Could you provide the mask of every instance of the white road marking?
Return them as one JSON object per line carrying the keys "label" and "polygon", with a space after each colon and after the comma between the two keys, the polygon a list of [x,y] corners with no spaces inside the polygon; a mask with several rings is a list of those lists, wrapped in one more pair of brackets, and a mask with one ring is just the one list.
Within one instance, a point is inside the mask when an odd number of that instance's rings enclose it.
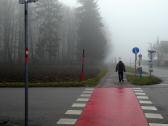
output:
{"label": "white road marking", "polygon": [[168,124],[164,124],[154,123],[149,123],[149,126],[168,126]]}
{"label": "white road marking", "polygon": [[157,108],[154,106],[142,106],[140,107],[144,110],[150,110],[157,111]]}
{"label": "white road marking", "polygon": [[82,110],[67,110],[65,114],[74,115],[80,115],[82,112]]}
{"label": "white road marking", "polygon": [[150,101],[139,100],[139,103],[144,104],[152,104],[152,102]]}
{"label": "white road marking", "polygon": [[92,95],[90,94],[82,94],[79,96],[84,97],[90,97]]}
{"label": "white road marking", "polygon": [[83,91],[83,93],[93,94],[92,93],[94,92],[92,91]]}
{"label": "white road marking", "polygon": [[135,90],[141,90],[143,88],[132,88]]}
{"label": "white road marking", "polygon": [[85,107],[87,105],[84,103],[75,103],[71,106],[74,107]]}
{"label": "white road marking", "polygon": [[60,119],[57,123],[57,124],[70,125],[74,125],[76,123],[77,119],[71,119],[65,118],[67,119]]}
{"label": "white road marking", "polygon": [[149,99],[149,97],[147,96],[137,96],[138,99]]}
{"label": "white road marking", "polygon": [[86,98],[79,98],[75,101],[82,101],[86,102],[90,99]]}
{"label": "white road marking", "polygon": [[160,114],[149,113],[145,113],[145,117],[148,118],[159,119],[163,119],[163,116]]}
{"label": "white road marking", "polygon": [[143,90],[134,90],[134,92],[143,92]]}
{"label": "white road marking", "polygon": [[85,88],[85,90],[92,91],[95,89],[93,88]]}
{"label": "white road marking", "polygon": [[134,94],[139,95],[147,95],[145,93],[141,93],[137,92]]}

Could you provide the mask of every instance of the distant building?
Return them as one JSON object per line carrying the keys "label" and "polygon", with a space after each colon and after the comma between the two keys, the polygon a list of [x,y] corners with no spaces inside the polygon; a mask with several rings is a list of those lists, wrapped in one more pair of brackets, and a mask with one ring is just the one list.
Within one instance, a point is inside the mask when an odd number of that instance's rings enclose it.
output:
{"label": "distant building", "polygon": [[158,55],[158,59],[160,63],[160,65],[168,65],[168,41],[160,41],[159,46]]}

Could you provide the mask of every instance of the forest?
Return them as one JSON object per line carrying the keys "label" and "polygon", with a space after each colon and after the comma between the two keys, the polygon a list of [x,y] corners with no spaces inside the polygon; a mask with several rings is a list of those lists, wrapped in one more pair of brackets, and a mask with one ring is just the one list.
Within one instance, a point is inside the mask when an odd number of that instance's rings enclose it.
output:
{"label": "forest", "polygon": [[[89,77],[93,76],[99,71],[98,68],[103,65],[104,60],[106,56],[107,46],[106,30],[103,23],[96,0],[78,0],[79,6],[75,8],[71,8],[63,4],[57,0],[39,0],[38,2],[29,4],[28,19],[28,41],[30,53],[29,67],[30,69],[30,80],[33,81],[42,81],[40,80],[57,81],[68,80],[73,78],[77,79],[79,75],[81,70],[81,65],[83,48],[85,51],[85,63],[87,76]],[[19,4],[18,0],[0,0],[0,68],[0,81],[23,81],[24,63],[24,51],[25,47],[24,42],[25,37],[24,34],[24,5]]]}

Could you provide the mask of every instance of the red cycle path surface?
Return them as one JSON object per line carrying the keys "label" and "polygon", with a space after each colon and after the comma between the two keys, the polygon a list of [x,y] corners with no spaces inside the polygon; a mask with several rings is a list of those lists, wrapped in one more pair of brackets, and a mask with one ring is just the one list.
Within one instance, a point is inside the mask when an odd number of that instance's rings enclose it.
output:
{"label": "red cycle path surface", "polygon": [[76,126],[148,126],[148,124],[143,112],[134,93],[133,93],[132,89],[126,88],[98,88],[96,89],[95,89],[93,94],[90,100],[84,110],[81,116],[76,124]]}

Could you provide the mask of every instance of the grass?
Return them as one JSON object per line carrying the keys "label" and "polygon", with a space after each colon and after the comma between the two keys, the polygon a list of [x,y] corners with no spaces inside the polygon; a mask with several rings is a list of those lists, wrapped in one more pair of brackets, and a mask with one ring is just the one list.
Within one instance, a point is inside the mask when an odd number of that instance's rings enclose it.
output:
{"label": "grass", "polygon": [[134,73],[135,71],[136,70],[132,67],[128,66],[126,66],[126,71],[130,73]]}
{"label": "grass", "polygon": [[95,78],[89,79],[88,80],[81,82],[85,84],[83,85],[89,86],[87,87],[92,87],[96,86],[103,76],[104,77],[107,73],[107,69],[106,71],[105,69],[101,71]]}
{"label": "grass", "polygon": [[138,85],[150,85],[157,84],[161,83],[161,80],[159,78],[152,76],[153,77],[145,76],[141,77],[141,78],[138,76],[131,75],[127,75],[127,79],[131,84]]}
{"label": "grass", "polygon": [[159,78],[152,76],[151,77],[147,76],[147,73],[145,72],[142,73],[146,76],[142,76],[141,79],[139,76],[135,76],[133,73],[135,72],[135,69],[132,67],[127,66],[126,68],[127,72],[128,72],[126,76],[127,76],[128,83],[129,81],[131,84],[138,85],[152,85],[161,83],[161,80]]}
{"label": "grass", "polygon": [[[84,86],[92,87],[96,86],[102,77],[106,75],[107,71],[108,70],[101,70],[101,71],[95,78],[89,79],[85,81],[76,81],[60,82],[52,82],[36,83],[29,83],[29,87],[86,87]],[[1,84],[0,82],[0,87],[8,87],[15,88],[24,87],[24,83],[22,82],[2,82]]]}

